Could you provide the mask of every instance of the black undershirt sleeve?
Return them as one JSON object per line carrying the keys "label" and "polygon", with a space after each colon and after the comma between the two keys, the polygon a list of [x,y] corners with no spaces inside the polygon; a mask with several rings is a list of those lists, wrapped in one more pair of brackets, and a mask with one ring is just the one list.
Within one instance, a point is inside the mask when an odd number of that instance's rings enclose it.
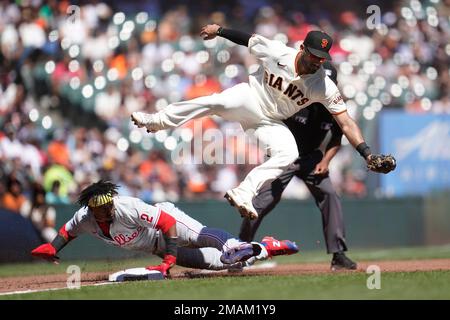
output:
{"label": "black undershirt sleeve", "polygon": [[163,235],[166,245],[165,255],[166,254],[171,255],[177,257],[178,239],[179,238],[175,238],[169,237],[164,234]]}
{"label": "black undershirt sleeve", "polygon": [[58,252],[67,245],[70,240],[65,239],[64,237],[59,234],[58,234],[51,243],[56,250],[56,252]]}
{"label": "black undershirt sleeve", "polygon": [[249,39],[250,39],[252,35],[245,32],[229,29],[227,29],[220,27],[217,33],[217,35],[227,39],[237,44],[245,46],[248,46]]}

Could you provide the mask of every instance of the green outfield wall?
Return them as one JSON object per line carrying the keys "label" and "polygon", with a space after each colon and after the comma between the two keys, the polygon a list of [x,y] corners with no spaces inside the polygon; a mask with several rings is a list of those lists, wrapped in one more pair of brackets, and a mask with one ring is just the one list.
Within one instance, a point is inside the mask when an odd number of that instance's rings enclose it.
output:
{"label": "green outfield wall", "polygon": [[[343,199],[343,205],[346,230],[346,236],[349,248],[384,248],[418,246],[436,244],[450,243],[450,194],[442,194],[426,198],[416,197],[392,199]],[[301,201],[283,200],[263,222],[257,234],[257,240],[266,235],[272,235],[280,239],[291,239],[300,244],[302,250],[325,250],[321,224],[321,216],[319,211],[312,200]],[[241,219],[237,212],[224,201],[212,201],[178,202],[177,206],[207,226],[221,228],[238,235]],[[106,245],[87,234],[78,238],[61,252],[61,257],[68,259],[114,258],[121,257],[135,257],[142,254],[130,252]],[[71,217],[78,207],[74,206],[57,207],[57,226],[61,225]]]}

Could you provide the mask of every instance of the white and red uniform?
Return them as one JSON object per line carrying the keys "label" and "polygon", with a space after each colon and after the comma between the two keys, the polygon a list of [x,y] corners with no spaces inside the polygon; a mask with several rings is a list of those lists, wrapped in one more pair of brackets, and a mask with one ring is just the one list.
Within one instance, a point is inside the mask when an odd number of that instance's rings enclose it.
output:
{"label": "white and red uniform", "polygon": [[225,265],[220,261],[221,253],[237,246],[242,242],[229,233],[219,229],[209,228],[187,215],[172,204],[167,202],[155,204],[155,206],[149,205],[137,198],[121,196],[113,197],[114,205],[113,221],[107,226],[98,223],[87,207],[82,208],[75,213],[72,219],[65,224],[65,230],[72,238],[84,233],[88,233],[108,244],[131,250],[137,250],[158,255],[163,258],[165,251],[165,244],[163,234],[175,221],[178,238],[177,264],[183,267],[217,270],[229,268],[231,265]]}
{"label": "white and red uniform", "polygon": [[236,189],[249,203],[264,182],[277,178],[287,166],[296,160],[298,156],[295,139],[289,129],[281,121],[291,116],[300,110],[315,102],[320,102],[333,114],[344,112],[346,108],[338,89],[322,68],[313,74],[299,76],[296,67],[296,60],[300,51],[288,47],[279,41],[270,40],[259,35],[253,35],[250,39],[248,45],[250,53],[256,56],[260,62],[260,68],[256,73],[249,76],[249,83],[241,83],[220,93],[194,99],[171,104],[156,114],[158,121],[164,129],[177,127],[192,119],[209,115],[216,115],[228,120],[240,122],[244,130],[255,129],[254,134],[262,143],[270,159],[252,170],[245,179]]}

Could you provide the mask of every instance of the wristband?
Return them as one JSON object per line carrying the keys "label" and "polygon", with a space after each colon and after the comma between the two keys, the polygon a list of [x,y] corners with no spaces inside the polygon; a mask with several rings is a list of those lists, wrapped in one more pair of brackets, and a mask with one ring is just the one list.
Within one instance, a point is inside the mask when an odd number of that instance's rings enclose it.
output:
{"label": "wristband", "polygon": [[361,156],[365,159],[370,155],[371,155],[371,151],[369,146],[364,142],[361,142],[356,148],[356,149]]}

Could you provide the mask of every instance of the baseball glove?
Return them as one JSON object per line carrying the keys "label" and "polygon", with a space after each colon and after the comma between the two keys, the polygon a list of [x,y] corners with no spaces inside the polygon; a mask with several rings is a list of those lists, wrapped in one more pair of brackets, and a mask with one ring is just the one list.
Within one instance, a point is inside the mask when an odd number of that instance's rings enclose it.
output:
{"label": "baseball glove", "polygon": [[367,168],[373,172],[382,173],[386,174],[392,171],[396,168],[396,160],[392,155],[388,155],[378,154],[376,155],[370,155],[369,159],[367,162]]}

